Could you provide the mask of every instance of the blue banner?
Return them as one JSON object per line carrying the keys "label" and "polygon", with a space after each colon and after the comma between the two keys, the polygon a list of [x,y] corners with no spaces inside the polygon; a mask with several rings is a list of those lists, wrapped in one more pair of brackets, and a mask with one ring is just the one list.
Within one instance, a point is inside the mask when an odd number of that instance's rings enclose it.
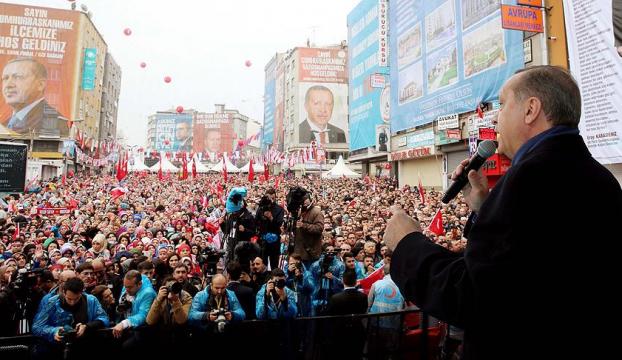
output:
{"label": "blue banner", "polygon": [[275,85],[276,81],[274,77],[270,79],[266,79],[264,95],[264,118],[262,135],[261,144],[262,148],[266,148],[266,146],[273,143],[274,124],[275,112]]}
{"label": "blue banner", "polygon": [[523,35],[522,31],[504,30],[501,26],[500,0],[395,0],[389,9],[389,20],[391,25],[390,52],[390,62],[392,70],[391,83],[391,133],[430,123],[441,115],[474,111],[478,103],[498,99],[498,92],[505,81],[518,69],[523,68]]}
{"label": "blue banner", "polygon": [[156,113],[155,150],[160,151],[185,152],[191,152],[193,144],[192,121],[192,114],[178,114]]}
{"label": "blue banner", "polygon": [[93,90],[95,87],[95,81],[97,65],[97,48],[86,48],[85,50],[83,66],[82,81],[82,90]]}
{"label": "blue banner", "polygon": [[349,149],[352,151],[376,145],[376,131],[377,126],[388,122],[390,117],[382,115],[381,96],[389,80],[387,67],[379,67],[381,33],[379,17],[386,16],[387,0],[362,0],[350,13],[347,18],[349,53],[348,51],[350,73],[349,80]]}

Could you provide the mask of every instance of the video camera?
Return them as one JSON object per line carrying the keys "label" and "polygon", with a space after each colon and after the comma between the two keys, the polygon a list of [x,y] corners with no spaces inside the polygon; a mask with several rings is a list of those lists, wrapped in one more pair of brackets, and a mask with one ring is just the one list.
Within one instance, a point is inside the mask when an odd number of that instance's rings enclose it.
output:
{"label": "video camera", "polygon": [[68,326],[64,327],[59,330],[59,334],[62,339],[62,342],[66,344],[69,343],[74,343],[77,338],[77,330],[74,329]]}
{"label": "video camera", "polygon": [[205,263],[217,263],[222,256],[224,256],[225,252],[224,250],[220,250],[213,247],[207,247],[202,249],[196,257],[198,264],[202,265]]}
{"label": "video camera", "polygon": [[271,199],[266,195],[263,195],[258,204],[258,212],[262,217],[264,212],[268,211],[272,211],[273,205],[274,205]]}
{"label": "video camera", "polygon": [[304,202],[305,197],[311,193],[304,188],[296,186],[290,189],[286,197],[286,203],[288,212],[294,216],[298,216],[297,215],[300,209]]}
{"label": "video camera", "polygon": [[320,264],[320,267],[322,271],[321,274],[325,274],[330,271],[330,267],[334,261],[335,255],[341,251],[341,249],[334,249],[336,250],[324,252],[322,260]]}
{"label": "video camera", "polygon": [[9,284],[9,285],[18,299],[25,301],[33,291],[37,284],[38,284],[39,278],[44,270],[45,269],[37,269],[33,270],[19,269],[16,279]]}

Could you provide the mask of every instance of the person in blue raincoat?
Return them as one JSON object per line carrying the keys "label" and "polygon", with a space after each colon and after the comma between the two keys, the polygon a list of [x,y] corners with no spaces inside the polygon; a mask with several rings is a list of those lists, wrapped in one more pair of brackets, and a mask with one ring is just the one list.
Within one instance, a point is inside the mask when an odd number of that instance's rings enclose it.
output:
{"label": "person in blue raincoat", "polygon": [[286,287],[285,274],[281,269],[277,268],[271,271],[271,279],[261,287],[256,296],[256,315],[258,320],[279,319],[287,319],[294,318],[297,314],[296,300],[294,291]]}
{"label": "person in blue raincoat", "polygon": [[75,344],[73,349],[74,353],[80,354],[88,350],[88,342],[87,335],[95,330],[109,326],[109,318],[97,299],[92,295],[84,293],[84,282],[78,278],[71,278],[64,283],[61,293],[53,296],[46,301],[37,313],[33,322],[32,333],[41,340],[33,348],[32,352],[33,358],[44,358],[60,356],[65,344],[69,342]]}
{"label": "person in blue raincoat", "polygon": [[297,309],[297,317],[309,317],[312,313],[311,298],[314,291],[314,285],[311,273],[305,267],[300,256],[295,254],[294,254],[289,257],[287,266],[284,271],[286,280],[286,286],[293,290],[295,296]]}
{"label": "person in blue raincoat", "polygon": [[[224,331],[225,323],[241,321],[245,319],[246,315],[233,291],[226,289],[227,282],[225,277],[221,274],[217,274],[213,278],[209,287],[197,293],[193,300],[190,311],[188,321],[189,325],[204,331],[210,328],[215,328],[220,332]],[[224,312],[224,321],[219,320],[219,312],[222,308]]]}
{"label": "person in blue raincoat", "polygon": [[312,307],[314,316],[321,315],[328,305],[328,300],[335,294],[343,290],[342,277],[345,270],[345,265],[335,255],[334,248],[329,245],[325,249],[318,261],[313,263],[310,270],[314,284],[314,292],[312,296]]}

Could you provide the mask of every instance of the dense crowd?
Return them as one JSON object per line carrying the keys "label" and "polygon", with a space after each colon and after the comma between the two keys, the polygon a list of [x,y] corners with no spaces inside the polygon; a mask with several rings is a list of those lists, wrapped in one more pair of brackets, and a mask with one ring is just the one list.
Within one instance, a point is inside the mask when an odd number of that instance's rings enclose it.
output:
{"label": "dense crowd", "polygon": [[[230,175],[226,184],[220,175],[201,175],[191,181],[170,177],[162,181],[156,176],[143,173],[133,173],[120,184],[110,175],[84,175],[32,185],[27,193],[3,198],[0,217],[0,336],[9,336],[29,331],[41,338],[40,354],[49,354],[63,338],[63,333],[76,330],[79,336],[91,329],[111,327],[114,335],[125,340],[124,345],[132,346],[136,339],[128,337],[126,329],[147,325],[162,326],[187,324],[198,330],[218,330],[220,325],[245,319],[277,319],[320,315],[393,311],[405,307],[401,295],[388,300],[380,296],[387,288],[399,291],[388,275],[391,253],[382,242],[386,221],[399,208],[419,220],[425,230],[437,212],[441,211],[444,235],[424,230],[427,236],[452,251],[462,251],[465,245],[462,233],[469,211],[461,198],[446,205],[440,202],[440,193],[433,190],[421,192],[416,187],[400,186],[392,178],[333,179],[281,176],[249,183],[245,175]],[[359,310],[350,301],[345,308],[331,297],[357,288],[357,284],[374,273],[377,278]],[[302,188],[300,210],[290,214],[293,188]],[[386,327],[397,326],[388,321]],[[69,320],[61,318],[72,313]]]}

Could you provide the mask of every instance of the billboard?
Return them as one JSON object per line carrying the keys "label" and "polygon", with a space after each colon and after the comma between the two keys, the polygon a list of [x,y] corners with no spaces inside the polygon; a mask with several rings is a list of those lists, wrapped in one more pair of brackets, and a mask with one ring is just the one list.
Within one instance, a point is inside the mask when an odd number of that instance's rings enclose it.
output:
{"label": "billboard", "polygon": [[262,148],[264,148],[268,145],[273,143],[274,133],[275,103],[276,90],[275,85],[276,87],[277,64],[279,58],[278,53],[269,63],[265,71],[264,105],[263,135],[261,142]]}
{"label": "billboard", "polygon": [[49,138],[67,138],[69,134],[67,119],[73,120],[72,110],[77,99],[79,56],[77,52],[77,34],[79,30],[80,13],[74,11],[8,4],[0,4],[0,65],[2,73],[2,97],[0,97],[0,136],[14,138],[26,138],[42,136]]}
{"label": "billboard", "polygon": [[192,151],[193,138],[192,129],[192,115],[190,114],[156,113],[155,144],[155,150],[160,151],[183,152],[188,152]]}
{"label": "billboard", "polygon": [[97,48],[86,48],[85,50],[83,67],[82,82],[82,90],[93,90],[95,87],[95,81],[97,65]]}
{"label": "billboard", "polygon": [[25,185],[27,161],[27,145],[5,142],[0,142],[0,193],[20,193],[24,191]]}
{"label": "billboard", "polygon": [[207,153],[211,155],[226,152],[230,154],[233,150],[233,146],[236,135],[233,130],[233,114],[225,113],[198,113],[195,115],[193,129],[194,139],[193,148],[196,153]]}
{"label": "billboard", "polygon": [[299,114],[298,135],[299,143],[304,144],[308,144],[313,141],[322,146],[327,146],[330,144],[345,144],[348,140],[348,85],[335,83],[299,83]]}
{"label": "billboard", "polygon": [[523,32],[502,29],[501,22],[500,0],[413,0],[402,6],[389,6],[389,20],[391,24],[390,51],[390,63],[394,74],[391,78],[391,129],[393,133],[429,123],[442,115],[473,111],[479,102],[487,102],[497,98],[501,86],[516,70],[523,67],[522,44]]}
{"label": "billboard", "polygon": [[340,49],[306,48],[298,48],[299,64],[299,82],[330,83],[347,83],[347,51]]}
{"label": "billboard", "polygon": [[386,54],[382,54],[380,43],[387,32],[386,23],[382,24],[381,16],[388,6],[386,0],[363,0],[348,14],[348,45],[349,43],[348,59],[350,75],[349,80],[349,149],[352,151],[368,147],[377,146],[377,139],[376,126],[383,124],[388,124],[389,117],[382,114],[383,103],[380,98],[389,81],[388,68],[380,66],[383,60],[387,58]]}
{"label": "billboard", "polygon": [[276,149],[283,152],[284,134],[284,66],[284,62],[281,60],[277,62],[276,69],[275,92],[274,118],[273,135],[273,144]]}
{"label": "billboard", "polygon": [[568,44],[568,51],[571,72],[577,81],[582,95],[582,108],[579,128],[586,144],[593,156],[602,164],[622,163],[622,122],[620,118],[622,111],[622,44],[622,0],[599,0],[587,2],[570,0],[564,3],[564,10]]}

